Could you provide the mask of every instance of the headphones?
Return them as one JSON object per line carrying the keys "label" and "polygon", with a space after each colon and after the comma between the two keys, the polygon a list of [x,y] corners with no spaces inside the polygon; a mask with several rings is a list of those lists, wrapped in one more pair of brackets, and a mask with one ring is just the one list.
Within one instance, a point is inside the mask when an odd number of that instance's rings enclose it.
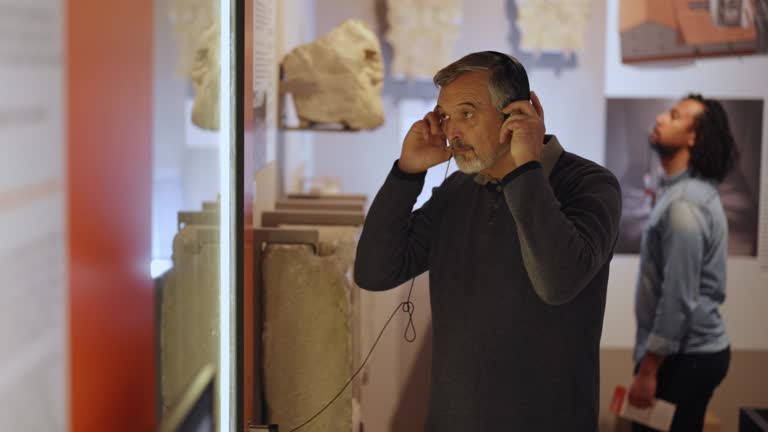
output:
{"label": "headphones", "polygon": [[[515,77],[516,87],[504,104],[504,106],[516,101],[525,100],[530,100],[530,86],[527,73],[523,65],[513,56],[495,51],[486,51],[485,53],[491,55],[498,60],[498,63],[501,67],[501,73],[504,76],[510,76]],[[493,71],[498,74],[500,71]]]}

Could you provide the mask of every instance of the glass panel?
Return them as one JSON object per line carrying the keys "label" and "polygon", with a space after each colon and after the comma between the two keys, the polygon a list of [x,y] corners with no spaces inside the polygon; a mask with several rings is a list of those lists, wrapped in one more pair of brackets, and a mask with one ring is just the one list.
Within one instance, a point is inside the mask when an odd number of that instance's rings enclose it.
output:
{"label": "glass panel", "polygon": [[235,27],[233,21],[235,0],[155,0],[155,43],[153,164],[152,271],[158,290],[157,318],[158,386],[158,411],[164,426],[170,422],[200,419],[199,428],[216,423],[216,430],[234,430],[234,401],[236,393],[232,384],[236,346],[233,333],[236,262],[234,253],[237,200],[233,192],[236,169],[234,147],[235,125],[233,46]]}

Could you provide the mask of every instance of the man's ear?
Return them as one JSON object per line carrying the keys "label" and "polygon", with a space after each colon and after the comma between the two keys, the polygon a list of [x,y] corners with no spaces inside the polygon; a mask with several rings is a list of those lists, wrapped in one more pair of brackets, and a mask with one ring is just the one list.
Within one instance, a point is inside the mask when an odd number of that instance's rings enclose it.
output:
{"label": "man's ear", "polygon": [[696,142],[696,134],[695,130],[693,130],[688,133],[688,135],[687,146],[690,148],[694,146]]}

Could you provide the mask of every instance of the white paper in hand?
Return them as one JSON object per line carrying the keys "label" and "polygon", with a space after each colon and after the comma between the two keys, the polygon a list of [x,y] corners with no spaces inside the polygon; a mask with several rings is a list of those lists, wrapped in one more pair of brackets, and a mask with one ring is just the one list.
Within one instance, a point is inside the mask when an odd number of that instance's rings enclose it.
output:
{"label": "white paper in hand", "polygon": [[671,425],[675,409],[675,405],[660,399],[655,399],[653,405],[648,408],[638,408],[631,405],[628,401],[628,394],[627,387],[619,385],[615,389],[610,408],[611,412],[618,416],[653,428],[662,431],[668,431]]}

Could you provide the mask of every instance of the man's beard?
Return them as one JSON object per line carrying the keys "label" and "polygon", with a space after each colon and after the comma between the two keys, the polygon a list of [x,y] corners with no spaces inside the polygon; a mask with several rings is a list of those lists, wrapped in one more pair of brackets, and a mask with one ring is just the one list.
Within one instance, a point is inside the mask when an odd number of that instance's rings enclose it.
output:
{"label": "man's beard", "polygon": [[494,155],[490,157],[484,157],[478,154],[474,149],[474,147],[470,146],[458,138],[451,141],[451,146],[455,148],[459,147],[470,147],[470,149],[460,154],[455,152],[453,156],[460,171],[466,174],[475,174],[487,169],[494,165],[503,154],[506,147],[500,144],[499,147]]}
{"label": "man's beard", "polygon": [[668,146],[649,138],[649,146],[660,158],[665,159],[675,156],[678,152],[682,150],[682,147]]}

